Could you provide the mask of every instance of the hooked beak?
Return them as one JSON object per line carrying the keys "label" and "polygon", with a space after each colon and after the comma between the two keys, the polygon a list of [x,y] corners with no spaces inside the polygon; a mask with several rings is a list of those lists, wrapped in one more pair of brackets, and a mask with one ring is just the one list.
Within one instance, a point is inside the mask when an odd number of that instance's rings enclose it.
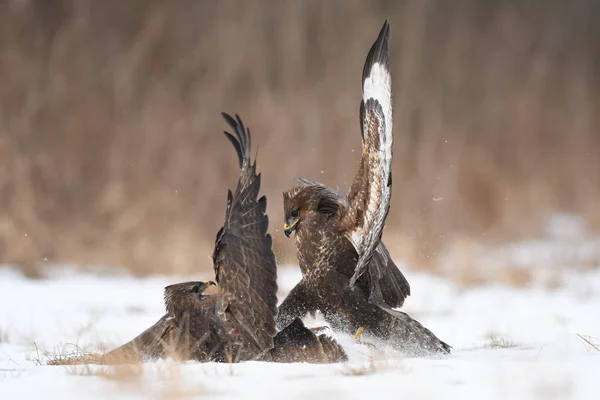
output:
{"label": "hooked beak", "polygon": [[287,237],[289,238],[291,234],[294,230],[297,223],[298,223],[298,219],[295,219],[292,224],[285,223],[284,226],[284,232],[286,236]]}
{"label": "hooked beak", "polygon": [[202,293],[211,286],[216,286],[216,283],[213,281],[203,281],[199,292]]}

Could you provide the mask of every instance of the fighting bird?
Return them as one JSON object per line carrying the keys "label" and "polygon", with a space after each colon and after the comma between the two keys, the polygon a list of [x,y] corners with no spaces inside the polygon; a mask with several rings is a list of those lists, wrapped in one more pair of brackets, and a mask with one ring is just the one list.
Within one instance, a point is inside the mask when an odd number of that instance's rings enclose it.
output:
{"label": "fighting bird", "polygon": [[[166,313],[159,321],[129,342],[103,356],[102,363],[123,363],[170,357],[185,360],[232,362],[255,360],[283,362],[311,362],[316,363],[345,361],[347,357],[344,351],[333,339],[305,327],[300,319],[292,320],[280,332],[276,330],[277,296],[277,269],[271,237],[267,232],[268,227],[267,204],[265,196],[258,198],[261,182],[261,174],[256,172],[256,159],[251,163],[251,136],[238,115],[235,119],[224,112],[223,117],[235,133],[224,132],[237,152],[240,170],[240,175],[235,192],[228,191],[224,225],[217,233],[214,250],[212,255],[215,281],[193,281],[174,284],[165,288],[165,301]],[[211,295],[205,291],[212,286],[216,286],[219,293]]]}
{"label": "fighting bird", "polygon": [[448,353],[451,347],[440,340],[429,330],[406,314],[394,309],[402,306],[406,297],[410,295],[410,286],[392,259],[382,240],[382,234],[390,204],[392,184],[392,163],[393,127],[390,62],[388,53],[390,29],[387,20],[367,55],[362,74],[362,97],[359,112],[362,141],[362,153],[357,173],[347,196],[325,185],[305,179],[297,179],[299,185],[283,193],[284,213],[284,233],[288,238],[293,234],[302,278],[279,307],[278,326],[287,326],[293,319],[320,311],[332,327],[349,332],[364,332],[391,342],[410,354]]}

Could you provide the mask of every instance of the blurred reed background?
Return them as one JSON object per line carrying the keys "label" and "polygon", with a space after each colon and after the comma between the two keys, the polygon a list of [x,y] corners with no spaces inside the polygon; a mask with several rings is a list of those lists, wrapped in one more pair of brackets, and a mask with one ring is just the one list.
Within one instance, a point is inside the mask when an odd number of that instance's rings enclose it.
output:
{"label": "blurred reed background", "polygon": [[209,271],[213,239],[223,220],[227,188],[233,188],[238,178],[235,152],[221,133],[226,126],[219,112],[239,113],[252,132],[260,169],[279,263],[296,263],[291,241],[282,234],[282,190],[292,187],[294,177],[302,176],[347,190],[357,168],[360,145],[358,113],[362,67],[367,53],[386,17],[390,21],[395,111],[394,182],[391,210],[384,238],[394,256],[408,259],[413,267],[434,269],[437,254],[459,241],[500,243],[538,235],[548,215],[557,211],[579,213],[597,228],[600,217],[600,2],[593,0],[553,1],[462,0],[380,1],[346,0],[335,1],[49,0],[6,0],[0,2],[0,263],[16,264],[33,277],[45,261],[123,266],[139,274]]}

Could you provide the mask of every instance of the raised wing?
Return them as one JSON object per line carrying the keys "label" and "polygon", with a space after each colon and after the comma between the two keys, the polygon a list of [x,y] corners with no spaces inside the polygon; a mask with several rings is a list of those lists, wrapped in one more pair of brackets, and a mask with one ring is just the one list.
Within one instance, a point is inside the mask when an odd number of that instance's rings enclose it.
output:
{"label": "raised wing", "polygon": [[238,115],[235,119],[223,112],[224,117],[235,133],[224,132],[237,151],[240,167],[240,176],[235,193],[228,192],[225,223],[217,235],[213,256],[215,273],[220,292],[216,310],[224,322],[229,334],[236,343],[243,359],[257,358],[273,347],[273,338],[276,333],[275,320],[277,300],[276,266],[271,237],[267,232],[268,226],[268,217],[266,213],[266,196],[258,197],[261,180],[260,174],[256,174],[255,162],[251,164],[250,146],[251,142],[249,130],[245,128]]}
{"label": "raised wing", "polygon": [[[365,271],[380,241],[390,204],[392,179],[391,174],[393,136],[392,131],[393,126],[392,113],[391,80],[390,65],[388,53],[389,33],[389,25],[386,20],[377,39],[369,51],[363,70],[363,96],[360,109],[362,141],[362,154],[358,171],[348,195],[348,212],[342,217],[341,225],[356,249],[359,256],[354,275],[349,282],[352,288],[357,280]],[[379,272],[379,279],[383,276],[380,270],[371,272]]]}

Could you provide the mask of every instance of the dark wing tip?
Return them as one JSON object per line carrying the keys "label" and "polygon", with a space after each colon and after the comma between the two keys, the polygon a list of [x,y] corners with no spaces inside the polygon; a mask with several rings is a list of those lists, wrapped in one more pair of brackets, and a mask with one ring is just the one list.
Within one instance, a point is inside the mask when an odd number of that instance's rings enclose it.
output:
{"label": "dark wing tip", "polygon": [[238,114],[236,112],[235,117],[236,115],[236,120],[240,129],[240,135],[243,136],[245,144],[245,148],[248,152],[249,154],[249,150],[251,147],[251,142],[250,129],[245,127],[242,120]]}
{"label": "dark wing tip", "polygon": [[365,119],[365,104],[363,99],[361,99],[360,107],[359,112],[359,121],[361,133],[361,136],[364,140],[364,126],[363,122]]}
{"label": "dark wing tip", "polygon": [[244,161],[243,156],[243,150],[240,143],[239,142],[234,136],[229,133],[225,131],[224,133],[229,141],[231,142],[235,149],[238,157],[239,167],[240,168],[242,168],[243,162]]}
{"label": "dark wing tip", "polygon": [[227,138],[233,145],[238,155],[239,166],[241,169],[246,159],[250,163],[250,154],[249,154],[251,142],[250,133],[249,129],[246,129],[241,119],[238,114],[235,114],[235,119],[227,113],[221,112],[222,116],[229,126],[233,129],[235,136],[227,131],[223,131]]}
{"label": "dark wing tip", "polygon": [[363,71],[363,82],[370,75],[371,69],[374,64],[379,63],[383,64],[389,69],[390,62],[389,59],[388,50],[390,34],[390,27],[387,18],[383,26],[380,31],[377,39],[372,46],[367,56]]}

